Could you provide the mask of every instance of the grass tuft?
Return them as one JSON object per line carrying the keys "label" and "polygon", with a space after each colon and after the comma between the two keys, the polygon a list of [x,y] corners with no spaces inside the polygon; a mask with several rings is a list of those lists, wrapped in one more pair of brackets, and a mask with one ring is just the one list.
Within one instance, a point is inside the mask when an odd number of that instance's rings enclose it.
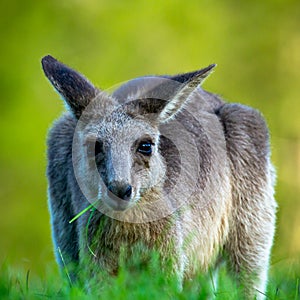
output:
{"label": "grass tuft", "polygon": [[[12,268],[5,262],[0,267],[0,299],[102,299],[152,299],[180,299],[199,300],[204,299],[231,300],[242,299],[241,293],[236,283],[231,280],[224,267],[220,269],[219,278],[217,287],[213,287],[211,274],[203,275],[199,274],[192,280],[185,282],[182,291],[178,288],[178,284],[176,278],[171,276],[165,276],[160,268],[158,256],[153,255],[148,264],[138,258],[135,258],[129,262],[120,261],[121,265],[118,275],[114,277],[110,277],[103,273],[96,281],[92,283],[88,291],[78,284],[70,285],[68,279],[64,276],[58,276],[55,268],[49,270],[45,279],[34,276],[30,271],[20,270]],[[274,300],[299,299],[299,264],[294,263],[291,267],[289,264],[271,267],[269,286],[266,295],[266,299]]]}

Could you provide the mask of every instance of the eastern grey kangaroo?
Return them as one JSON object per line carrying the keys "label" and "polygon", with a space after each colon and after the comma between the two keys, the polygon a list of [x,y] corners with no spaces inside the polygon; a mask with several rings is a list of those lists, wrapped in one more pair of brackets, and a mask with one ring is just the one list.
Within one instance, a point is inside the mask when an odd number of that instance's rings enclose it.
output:
{"label": "eastern grey kangaroo", "polygon": [[[119,256],[121,247],[131,249],[136,243],[159,252],[162,264],[171,258],[172,264],[171,270],[181,282],[199,271],[205,272],[222,257],[227,261],[228,267],[243,286],[246,298],[263,298],[266,286],[270,253],[274,236],[276,205],[274,198],[275,173],[270,160],[269,134],[265,121],[258,111],[243,105],[226,103],[217,96],[200,88],[201,83],[212,71],[214,64],[198,71],[171,76],[147,76],[134,79],[120,86],[110,93],[98,89],[83,76],[50,56],[45,56],[42,60],[43,69],[48,79],[62,97],[68,109],[54,124],[48,135],[48,159],[49,203],[54,244],[58,263],[62,266],[62,256],[70,268],[73,278],[92,264],[96,267],[90,275],[94,277],[103,270],[115,275],[118,271]],[[76,221],[69,223],[72,218],[92,204],[97,208],[92,215],[88,213],[82,214]]]}

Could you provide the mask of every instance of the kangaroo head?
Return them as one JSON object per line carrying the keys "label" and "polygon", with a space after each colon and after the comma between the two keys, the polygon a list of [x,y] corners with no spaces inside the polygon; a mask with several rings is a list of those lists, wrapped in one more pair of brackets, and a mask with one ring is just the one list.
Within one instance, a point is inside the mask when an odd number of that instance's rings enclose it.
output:
{"label": "kangaroo head", "polygon": [[[159,151],[160,139],[160,125],[172,120],[182,108],[192,93],[210,73],[214,65],[198,71],[181,75],[177,75],[168,79],[161,77],[154,77],[154,82],[146,77],[128,82],[110,95],[96,88],[82,75],[66,66],[50,56],[45,56],[42,61],[44,72],[52,84],[62,97],[75,119],[84,124],[75,132],[80,150],[77,154],[76,160],[80,162],[88,162],[80,165],[81,176],[85,177],[91,190],[94,190],[95,197],[100,197],[106,205],[115,210],[124,210],[136,203],[154,188],[163,186],[166,174],[165,160]],[[96,165],[97,175],[88,172],[91,165]],[[169,82],[173,80],[177,83],[173,88]]]}

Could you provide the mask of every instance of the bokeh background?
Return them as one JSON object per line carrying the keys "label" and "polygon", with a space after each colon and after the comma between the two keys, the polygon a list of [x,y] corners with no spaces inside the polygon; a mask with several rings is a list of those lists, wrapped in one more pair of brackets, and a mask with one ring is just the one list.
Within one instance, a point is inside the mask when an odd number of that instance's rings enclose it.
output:
{"label": "bokeh background", "polygon": [[273,160],[278,170],[277,198],[279,205],[276,239],[272,259],[273,263],[300,258],[300,48],[300,0],[231,0],[223,1],[201,0],[114,1],[94,0],[69,0],[35,1],[1,0],[0,5],[0,117],[0,261],[6,261],[16,267],[26,268],[37,274],[45,273],[49,264],[54,264],[46,194],[47,186],[45,174],[46,161],[45,150],[45,141],[48,129],[64,109],[62,102],[45,78],[41,69],[40,60],[45,54],[50,54],[79,70],[98,86],[106,89],[117,83],[145,74],[172,74],[204,67],[211,63],[218,63],[216,71],[204,84],[205,89],[217,93],[231,102],[239,102],[261,110],[268,122],[272,137]]}

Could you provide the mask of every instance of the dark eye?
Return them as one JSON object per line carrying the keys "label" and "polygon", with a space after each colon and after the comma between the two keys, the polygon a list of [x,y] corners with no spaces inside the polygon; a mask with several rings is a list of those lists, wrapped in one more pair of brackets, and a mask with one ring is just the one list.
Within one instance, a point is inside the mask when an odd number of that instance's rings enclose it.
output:
{"label": "dark eye", "polygon": [[96,156],[102,152],[103,146],[101,142],[100,141],[96,141],[95,146],[95,156]]}
{"label": "dark eye", "polygon": [[138,147],[137,151],[144,155],[149,156],[151,155],[152,151],[152,145],[154,145],[150,142],[141,142]]}

